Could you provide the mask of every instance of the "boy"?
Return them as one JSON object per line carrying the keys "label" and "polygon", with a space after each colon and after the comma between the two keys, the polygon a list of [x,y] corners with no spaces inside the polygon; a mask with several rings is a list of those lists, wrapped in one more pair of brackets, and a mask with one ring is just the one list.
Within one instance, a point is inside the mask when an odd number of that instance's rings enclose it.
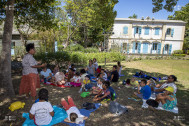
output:
{"label": "boy", "polygon": [[[135,95],[142,99],[145,99],[146,100],[150,98],[151,94],[151,89],[149,85],[147,85],[147,81],[144,79],[142,80],[141,80],[140,84],[138,86],[138,92],[134,92]],[[141,85],[141,89],[140,91],[140,87]]]}
{"label": "boy", "polygon": [[42,79],[44,79],[44,83],[49,82],[50,82],[50,81],[52,78],[52,71],[49,69],[47,69],[46,65],[40,73],[41,77],[42,75]]}
{"label": "boy", "polygon": [[34,123],[37,125],[48,125],[52,120],[53,115],[54,117],[54,112],[52,107],[50,103],[46,101],[48,101],[48,90],[43,88],[39,91],[38,96],[39,96],[39,100],[38,102],[33,104],[31,108],[30,113],[29,115],[30,119],[34,119]]}
{"label": "boy", "polygon": [[111,77],[110,81],[114,82],[118,82],[119,76],[117,69],[117,66],[115,64],[113,67],[113,72],[111,73]]}

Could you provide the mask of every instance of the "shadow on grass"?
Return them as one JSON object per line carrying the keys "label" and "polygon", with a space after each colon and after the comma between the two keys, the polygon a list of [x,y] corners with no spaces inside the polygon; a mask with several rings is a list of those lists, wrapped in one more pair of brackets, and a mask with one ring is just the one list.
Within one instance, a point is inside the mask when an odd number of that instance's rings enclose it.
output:
{"label": "shadow on grass", "polygon": [[[187,111],[189,110],[188,103],[189,105],[189,91],[185,90],[181,84],[177,83],[178,90],[177,95],[178,102],[179,114],[176,114],[164,111],[157,110],[153,111],[148,109],[141,108],[142,103],[141,101],[137,102],[127,98],[133,94],[134,90],[130,88],[126,88],[126,87],[122,85],[122,81],[126,79],[130,78],[137,72],[142,71],[139,69],[127,68],[123,67],[122,74],[126,75],[120,78],[119,82],[112,85],[116,92],[118,97],[116,101],[123,105],[127,106],[129,112],[120,116],[116,117],[111,114],[108,109],[108,106],[104,105],[91,114],[89,118],[86,122],[86,126],[94,126],[99,125],[108,126],[116,126],[139,125],[176,125],[189,124],[188,119],[189,120]],[[13,79],[13,83],[16,94],[16,98],[12,99],[8,102],[4,103],[0,108],[1,113],[0,118],[1,124],[6,125],[20,125],[26,120],[20,116],[24,112],[29,112],[32,105],[31,98],[27,99],[24,96],[20,97],[18,96],[20,80],[20,76],[14,76]],[[80,88],[62,88],[56,87],[49,85],[45,85],[41,84],[41,87],[45,87],[49,92],[49,100],[52,105],[59,105],[62,97],[66,98],[69,94],[72,96],[78,108],[81,108],[82,104],[86,102],[92,102],[92,97],[81,98],[78,92]],[[11,103],[18,100],[27,103],[23,109],[16,110],[12,113],[8,108]],[[16,122],[3,121],[6,115],[16,116]],[[143,71],[148,75],[156,77],[168,76],[163,74]],[[182,116],[185,120],[181,121],[177,120],[173,120],[176,116],[178,120],[178,116]],[[106,68],[112,69],[112,65],[106,65]],[[62,125],[66,125],[61,123],[56,126]],[[40,90],[38,88],[37,92]]]}

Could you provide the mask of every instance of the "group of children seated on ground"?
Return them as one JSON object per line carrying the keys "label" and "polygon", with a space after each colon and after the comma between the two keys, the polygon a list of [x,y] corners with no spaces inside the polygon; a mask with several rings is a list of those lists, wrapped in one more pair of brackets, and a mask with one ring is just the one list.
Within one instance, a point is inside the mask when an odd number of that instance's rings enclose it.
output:
{"label": "group of children seated on ground", "polygon": [[[130,86],[136,87],[136,84],[138,83],[137,87],[137,92],[134,92],[134,97],[142,99],[147,100],[146,103],[151,107],[157,108],[160,105],[163,109],[167,110],[171,110],[174,109],[175,106],[176,108],[177,102],[176,94],[177,88],[175,84],[175,81],[177,81],[177,79],[174,75],[170,75],[164,82],[160,82],[159,80],[154,81],[152,78],[147,81],[146,79],[138,80],[140,81],[137,82],[135,78],[129,79],[124,83],[127,87]],[[155,100],[149,98],[153,95],[152,94],[155,96]],[[155,84],[158,83],[160,84]]]}

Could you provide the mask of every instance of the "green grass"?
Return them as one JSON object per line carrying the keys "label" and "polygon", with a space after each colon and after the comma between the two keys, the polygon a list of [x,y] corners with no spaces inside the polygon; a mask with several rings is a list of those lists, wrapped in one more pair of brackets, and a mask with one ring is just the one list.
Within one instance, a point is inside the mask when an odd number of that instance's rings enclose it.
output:
{"label": "green grass", "polygon": [[[125,74],[125,77],[122,77],[121,80],[123,79],[132,77],[136,72],[143,71],[148,75],[158,77],[158,76],[162,77],[168,75],[173,75],[177,76],[178,80],[177,84],[179,84],[181,89],[182,88],[189,89],[189,61],[187,60],[139,60],[141,61],[123,62],[121,63],[123,67],[122,74]],[[111,69],[112,65],[116,65],[116,63],[107,63],[106,66],[106,68]],[[99,64],[103,66],[105,65],[103,64]]]}

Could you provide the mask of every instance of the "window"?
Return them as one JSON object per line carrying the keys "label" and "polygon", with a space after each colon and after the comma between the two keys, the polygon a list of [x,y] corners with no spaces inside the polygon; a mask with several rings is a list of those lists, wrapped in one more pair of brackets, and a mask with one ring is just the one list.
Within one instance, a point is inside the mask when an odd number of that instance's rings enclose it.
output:
{"label": "window", "polygon": [[169,45],[167,43],[165,46],[165,51],[168,51]]}
{"label": "window", "polygon": [[169,35],[171,34],[171,28],[168,28],[166,34]]}
{"label": "window", "polygon": [[153,43],[153,47],[152,50],[157,50],[157,46],[158,44],[157,43]]}
{"label": "window", "polygon": [[159,35],[159,32],[160,28],[155,28],[155,35]]}
{"label": "window", "polygon": [[138,43],[136,43],[135,46],[135,50],[139,49],[138,48]]}
{"label": "window", "polygon": [[139,33],[139,27],[136,27],[136,33]]}
{"label": "window", "polygon": [[128,27],[126,25],[123,29],[123,34],[128,34]]}
{"label": "window", "polygon": [[149,30],[150,28],[149,27],[145,27],[145,35],[149,35]]}

